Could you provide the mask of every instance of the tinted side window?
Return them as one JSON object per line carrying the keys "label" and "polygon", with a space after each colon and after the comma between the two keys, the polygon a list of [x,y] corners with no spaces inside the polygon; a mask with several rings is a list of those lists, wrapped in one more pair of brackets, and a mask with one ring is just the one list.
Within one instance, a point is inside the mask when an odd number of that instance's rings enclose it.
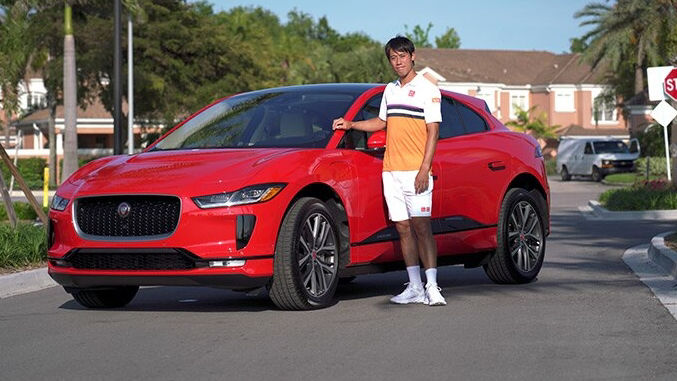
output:
{"label": "tinted side window", "polygon": [[465,133],[457,111],[455,105],[456,102],[449,98],[443,96],[441,107],[442,119],[439,130],[439,139],[447,138],[462,135]]}
{"label": "tinted side window", "polygon": [[474,111],[459,102],[456,102],[458,111],[460,115],[463,122],[465,128],[465,132],[469,134],[487,131],[488,130],[486,121]]}
{"label": "tinted side window", "polygon": [[585,149],[584,150],[584,154],[592,154],[593,152],[592,147],[590,143],[586,143]]}
{"label": "tinted side window", "polygon": [[[367,139],[370,134],[364,131],[352,130],[348,130],[345,134],[338,146],[339,148],[360,149],[367,149]],[[378,94],[370,99],[359,112],[358,112],[353,120],[356,121],[366,120],[378,117],[382,98],[382,94]]]}

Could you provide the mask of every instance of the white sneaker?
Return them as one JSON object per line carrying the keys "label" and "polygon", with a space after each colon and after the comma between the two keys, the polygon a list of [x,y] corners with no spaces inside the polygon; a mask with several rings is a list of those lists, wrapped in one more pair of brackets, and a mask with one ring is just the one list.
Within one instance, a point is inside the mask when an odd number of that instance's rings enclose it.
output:
{"label": "white sneaker", "polygon": [[432,306],[443,306],[447,304],[444,298],[440,292],[441,288],[436,285],[429,285],[431,284],[425,286],[425,304]]}
{"label": "white sneaker", "polygon": [[395,296],[390,299],[391,302],[397,304],[405,304],[418,303],[425,304],[426,300],[426,293],[422,287],[415,287],[407,282],[407,286],[408,285],[404,291],[398,295]]}

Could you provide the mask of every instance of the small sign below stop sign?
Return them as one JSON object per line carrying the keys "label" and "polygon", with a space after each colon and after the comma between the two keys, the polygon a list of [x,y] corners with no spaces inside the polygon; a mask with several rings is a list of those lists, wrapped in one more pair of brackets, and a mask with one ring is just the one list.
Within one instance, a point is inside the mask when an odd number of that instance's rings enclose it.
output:
{"label": "small sign below stop sign", "polygon": [[670,96],[673,100],[677,101],[677,69],[672,69],[666,77],[664,81],[664,89],[666,94]]}

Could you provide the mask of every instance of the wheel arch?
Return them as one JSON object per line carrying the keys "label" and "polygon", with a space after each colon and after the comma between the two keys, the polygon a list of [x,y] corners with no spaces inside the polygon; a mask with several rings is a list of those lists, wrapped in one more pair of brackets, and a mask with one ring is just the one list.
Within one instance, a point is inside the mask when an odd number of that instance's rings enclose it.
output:
{"label": "wheel arch", "polygon": [[[550,201],[544,187],[537,178],[537,177],[530,173],[520,173],[512,180],[504,191],[502,199],[504,199],[510,189],[517,188],[521,188],[526,190],[531,193],[536,192],[540,195],[543,202],[541,206],[542,214],[542,218],[546,223],[546,234],[550,235],[550,214],[549,207]],[[500,202],[499,207],[500,209]]]}
{"label": "wheel arch", "polygon": [[347,213],[344,202],[336,191],[329,184],[318,182],[314,182],[306,185],[297,192],[288,204],[284,214],[286,216],[292,206],[299,199],[305,197],[313,197],[318,199],[325,203],[331,211],[335,219],[339,231],[340,241],[340,251],[339,249],[340,265],[339,270],[343,269],[346,265],[350,263],[350,228]]}

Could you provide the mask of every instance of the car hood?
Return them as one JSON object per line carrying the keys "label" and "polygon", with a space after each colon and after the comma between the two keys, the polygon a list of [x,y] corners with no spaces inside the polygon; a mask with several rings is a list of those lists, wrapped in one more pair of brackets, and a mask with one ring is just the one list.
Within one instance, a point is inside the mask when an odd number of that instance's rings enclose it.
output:
{"label": "car hood", "polygon": [[117,156],[94,162],[82,168],[67,181],[79,195],[110,193],[144,193],[193,195],[233,190],[251,183],[258,173],[267,167],[276,164],[283,157],[299,151],[298,149],[220,149],[210,150],[151,151],[131,156]]}

